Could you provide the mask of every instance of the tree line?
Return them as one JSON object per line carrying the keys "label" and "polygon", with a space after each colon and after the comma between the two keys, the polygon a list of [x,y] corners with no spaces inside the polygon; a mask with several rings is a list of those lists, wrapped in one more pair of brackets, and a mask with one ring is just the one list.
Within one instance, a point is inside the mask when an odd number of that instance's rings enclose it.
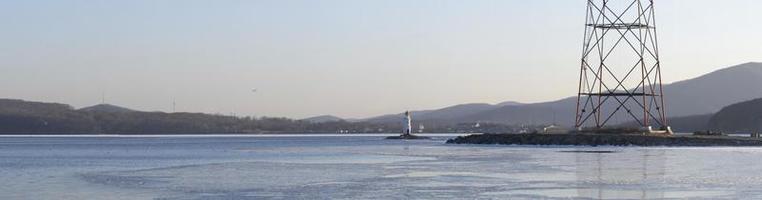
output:
{"label": "tree line", "polygon": [[[108,111],[83,109],[77,110],[67,104],[31,102],[19,100],[0,99],[0,134],[204,134],[293,133],[396,133],[402,131],[402,123],[383,123],[337,121],[317,123],[306,121],[275,117],[242,117],[197,113],[177,113],[126,111]],[[414,128],[421,124],[426,124],[422,132],[437,133],[504,132],[515,132],[523,127],[519,127],[493,123],[482,123],[478,125],[474,123],[453,123],[432,120],[428,121],[414,121]]]}

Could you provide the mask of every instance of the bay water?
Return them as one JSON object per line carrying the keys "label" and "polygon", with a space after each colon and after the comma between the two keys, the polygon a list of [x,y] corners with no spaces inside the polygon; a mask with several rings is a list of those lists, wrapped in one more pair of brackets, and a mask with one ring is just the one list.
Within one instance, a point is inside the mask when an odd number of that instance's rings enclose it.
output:
{"label": "bay water", "polygon": [[762,199],[762,148],[714,147],[710,148],[525,146],[444,144],[446,140],[458,135],[434,135],[432,140],[384,140],[386,134],[370,135],[260,135],[116,136],[0,136],[0,199]]}

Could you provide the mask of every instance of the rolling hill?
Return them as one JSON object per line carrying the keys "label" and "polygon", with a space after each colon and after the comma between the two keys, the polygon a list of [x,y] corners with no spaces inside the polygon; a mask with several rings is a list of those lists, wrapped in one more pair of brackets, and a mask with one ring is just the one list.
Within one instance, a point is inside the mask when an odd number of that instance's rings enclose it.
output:
{"label": "rolling hill", "polygon": [[[493,105],[494,104],[479,103],[463,104],[432,110],[411,111],[411,114],[415,120],[424,121],[453,122],[459,122],[463,116],[475,114],[496,109],[505,106],[514,106],[523,105],[522,103],[514,102],[504,102]],[[397,122],[401,120],[401,113],[399,114],[390,114],[366,119],[363,121],[380,123],[393,122]]]}
{"label": "rolling hill", "polygon": [[[665,97],[668,117],[672,118],[713,114],[728,105],[762,97],[762,68],[762,63],[746,63],[715,71],[695,78],[664,85]],[[490,122],[508,124],[556,124],[569,126],[573,125],[576,103],[576,96],[549,102],[525,104],[500,104],[496,105],[482,104],[466,104],[435,110],[429,110],[414,112],[414,118],[419,120],[442,119],[453,122]],[[398,116],[393,119],[399,119],[398,115],[386,115],[384,116],[366,119],[371,122]],[[612,124],[628,122],[631,118],[612,119]]]}
{"label": "rolling hill", "polygon": [[762,98],[730,105],[724,108],[710,118],[708,124],[709,130],[727,132],[742,132],[746,133],[762,131]]}
{"label": "rolling hill", "polygon": [[79,109],[80,111],[93,112],[102,112],[119,113],[130,112],[134,112],[134,110],[118,106],[107,104],[100,104],[96,105]]}
{"label": "rolling hill", "polygon": [[301,119],[302,121],[306,121],[312,123],[318,123],[333,122],[344,121],[344,119],[335,116],[329,115],[320,115],[322,116],[308,117],[310,118]]}

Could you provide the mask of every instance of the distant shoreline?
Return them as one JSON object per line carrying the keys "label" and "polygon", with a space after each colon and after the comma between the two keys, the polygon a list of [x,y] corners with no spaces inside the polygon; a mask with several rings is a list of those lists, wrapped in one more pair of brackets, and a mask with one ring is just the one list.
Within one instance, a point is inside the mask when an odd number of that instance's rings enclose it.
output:
{"label": "distant shoreline", "polygon": [[[354,133],[348,134],[326,133],[291,133],[275,134],[269,133],[271,134],[0,134],[0,138],[29,137],[73,137],[71,138],[82,137],[129,138],[139,138],[143,137],[147,138],[170,137],[175,137],[179,138],[186,137],[259,137],[383,137],[400,135],[397,133]],[[438,137],[455,137],[468,135],[471,133],[428,133],[426,134],[418,134],[418,135]]]}

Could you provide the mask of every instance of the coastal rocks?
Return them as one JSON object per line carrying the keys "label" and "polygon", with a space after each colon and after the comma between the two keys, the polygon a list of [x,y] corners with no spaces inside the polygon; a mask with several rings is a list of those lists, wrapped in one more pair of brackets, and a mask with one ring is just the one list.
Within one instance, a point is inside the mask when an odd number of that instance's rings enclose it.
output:
{"label": "coastal rocks", "polygon": [[609,134],[479,134],[477,135],[461,136],[447,141],[448,144],[493,144],[516,145],[560,145],[583,146],[685,146],[762,146],[762,140],[754,138],[731,137],[713,136],[715,137],[703,136],[663,136],[645,135],[625,134],[621,135]]}

